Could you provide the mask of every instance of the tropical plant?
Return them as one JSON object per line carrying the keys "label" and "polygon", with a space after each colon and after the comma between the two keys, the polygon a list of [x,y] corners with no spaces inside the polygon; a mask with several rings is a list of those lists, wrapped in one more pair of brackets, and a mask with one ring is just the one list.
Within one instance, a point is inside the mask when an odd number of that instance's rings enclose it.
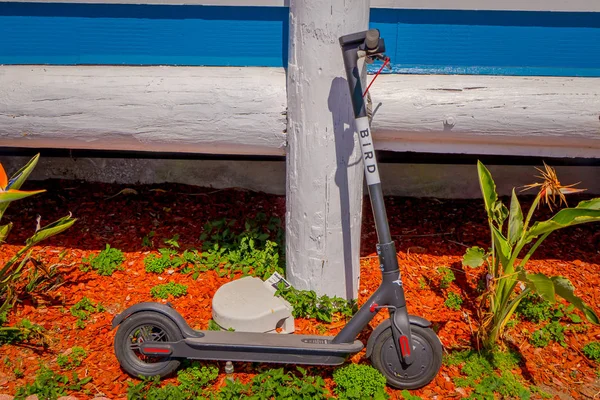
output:
{"label": "tropical plant", "polygon": [[[29,262],[34,260],[30,256],[32,247],[44,240],[60,233],[71,227],[76,220],[69,215],[41,228],[39,217],[34,235],[27,239],[24,247],[0,267],[0,315],[6,315],[16,301],[17,284],[22,274],[28,270]],[[22,168],[9,179],[0,163],[0,220],[11,202],[44,192],[44,190],[26,191],[19,190],[35,167],[40,155],[36,155]],[[0,225],[0,246],[4,243],[13,226],[12,222],[5,225]],[[39,263],[32,263],[32,269],[41,269],[45,274],[50,273]],[[36,282],[40,281],[36,274]]]}
{"label": "tropical plant", "polygon": [[502,336],[505,327],[522,300],[528,293],[535,292],[545,300],[554,303],[557,295],[568,301],[580,310],[590,322],[599,325],[600,321],[594,310],[574,294],[574,286],[567,278],[560,276],[549,277],[541,273],[529,273],[526,269],[527,262],[545,239],[555,230],[589,222],[600,221],[600,198],[580,202],[576,207],[561,209],[550,219],[533,223],[532,219],[535,210],[544,202],[552,209],[558,195],[559,205],[566,204],[565,194],[580,192],[582,189],[573,189],[574,185],[564,186],[558,181],[555,171],[545,164],[545,170],[538,169],[542,174],[542,181],[525,187],[527,189],[540,188],[525,218],[514,188],[511,197],[510,210],[499,200],[491,173],[482,163],[478,161],[478,175],[491,234],[491,248],[488,252],[478,247],[469,248],[463,258],[463,265],[473,267],[487,264],[486,287],[481,297],[480,316],[481,321],[478,338],[483,347],[488,349],[494,347]]}

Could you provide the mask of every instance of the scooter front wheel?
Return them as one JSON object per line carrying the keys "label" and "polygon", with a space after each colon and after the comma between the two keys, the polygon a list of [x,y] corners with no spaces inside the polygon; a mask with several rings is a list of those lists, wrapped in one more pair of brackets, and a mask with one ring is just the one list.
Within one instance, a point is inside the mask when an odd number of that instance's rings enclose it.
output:
{"label": "scooter front wheel", "polygon": [[180,366],[180,361],[167,356],[163,357],[148,356],[141,353],[140,348],[141,343],[148,342],[176,342],[183,338],[178,326],[168,317],[160,313],[147,311],[133,314],[120,325],[115,336],[114,344],[115,354],[122,368],[131,375],[137,378],[141,376],[148,377],[158,375],[162,378],[174,372]]}
{"label": "scooter front wheel", "polygon": [[442,361],[442,348],[440,340],[432,329],[411,324],[411,333],[413,344],[413,362],[409,365],[404,364],[397,353],[391,327],[381,333],[374,344],[373,351],[370,357],[373,366],[385,376],[388,384],[393,387],[400,389],[408,389],[413,390],[423,387],[433,380],[441,367]]}

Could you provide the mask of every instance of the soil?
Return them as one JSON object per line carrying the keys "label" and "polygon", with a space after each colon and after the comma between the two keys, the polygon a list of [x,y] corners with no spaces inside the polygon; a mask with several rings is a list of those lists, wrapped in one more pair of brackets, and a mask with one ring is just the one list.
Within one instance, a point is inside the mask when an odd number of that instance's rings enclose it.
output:
{"label": "soil", "polygon": [[[16,387],[32,381],[42,362],[56,368],[56,357],[76,345],[83,347],[89,355],[77,370],[80,377],[92,376],[93,380],[88,386],[94,396],[105,395],[111,398],[125,398],[128,382],[133,381],[119,366],[112,349],[115,331],[110,329],[113,315],[138,302],[151,301],[150,288],[167,280],[166,276],[146,273],[142,259],[153,250],[142,246],[142,238],[151,231],[156,231],[155,242],[178,234],[181,249],[202,247],[199,237],[205,222],[227,217],[242,221],[253,218],[259,212],[285,219],[285,197],[236,189],[220,190],[172,184],[150,185],[117,185],[54,180],[28,183],[24,189],[45,188],[49,192],[11,204],[3,221],[16,224],[0,255],[0,265],[16,252],[35,228],[37,214],[45,224],[71,212],[78,220],[72,228],[35,248],[33,254],[48,266],[55,265],[60,271],[54,289],[22,298],[8,318],[11,325],[24,318],[43,326],[49,332],[50,346],[46,348],[30,343],[2,346],[2,359],[11,363],[0,362],[0,393],[14,394]],[[463,268],[461,260],[466,248],[475,245],[488,248],[489,233],[481,200],[450,200],[385,197],[392,233],[396,243],[410,313],[432,320],[446,352],[473,347],[477,321],[476,286],[483,273],[482,269]],[[582,348],[587,342],[600,340],[600,327],[584,322],[582,330],[566,332],[566,348],[554,342],[542,349],[529,344],[528,335],[540,326],[527,322],[521,322],[507,331],[506,343],[522,355],[523,361],[514,372],[558,398],[595,398],[600,392],[600,384],[597,373],[600,366],[583,356]],[[540,247],[528,267],[530,271],[566,276],[574,285],[579,296],[596,310],[600,310],[600,224],[587,224],[556,232]],[[211,316],[211,298],[218,287],[231,279],[206,271],[194,283],[190,275],[175,273],[167,279],[188,285],[188,295],[169,300],[194,329],[206,329]],[[375,253],[376,236],[369,201],[365,196],[361,248],[360,305],[379,284],[381,278]],[[123,270],[107,276],[81,271],[82,259],[103,249],[107,243],[123,251],[126,257]],[[455,387],[452,378],[460,374],[459,367],[444,365],[434,382],[412,393],[425,398],[462,398],[466,390]],[[76,318],[67,310],[85,296],[104,305],[106,312],[94,314],[82,330],[75,326]],[[320,334],[324,326],[332,336],[342,328],[343,320],[325,324],[313,320],[296,319],[297,333]],[[449,291],[460,293],[464,300],[461,311],[450,310],[443,304]],[[448,288],[440,288],[439,267],[451,267],[457,279]],[[236,377],[248,380],[255,371],[251,364],[235,364]],[[382,311],[359,339],[365,341],[372,328],[388,316]],[[311,368],[312,372],[320,373],[331,386],[332,368]],[[365,362],[364,351],[350,358],[352,362]],[[539,210],[536,220],[550,215],[547,211]],[[15,366],[24,372],[23,377],[17,378],[14,373]],[[402,398],[399,391],[389,390],[393,398]],[[571,205],[587,197],[569,198]],[[522,201],[524,209],[532,199],[524,197]],[[222,374],[216,384],[224,383]]]}

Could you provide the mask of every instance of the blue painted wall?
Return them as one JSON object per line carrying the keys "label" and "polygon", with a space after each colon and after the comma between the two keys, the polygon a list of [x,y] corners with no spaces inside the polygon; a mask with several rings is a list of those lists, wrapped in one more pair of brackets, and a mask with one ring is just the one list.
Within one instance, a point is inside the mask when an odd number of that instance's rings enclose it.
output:
{"label": "blue painted wall", "polygon": [[122,64],[145,65],[206,65],[229,66],[281,66],[287,63],[288,22],[288,9],[275,7],[229,7],[89,4],[27,3],[0,3],[0,64]]}
{"label": "blue painted wall", "polygon": [[600,13],[521,12],[497,11],[409,10],[393,10],[371,9],[372,26],[380,29],[388,47],[390,55],[396,62],[393,72],[412,73],[438,73],[526,75],[587,76],[600,76]]}
{"label": "blue painted wall", "polygon": [[[288,9],[273,7],[238,7],[135,5],[0,3],[0,64],[64,64],[185,65],[247,66],[285,66],[287,62]],[[584,76],[600,76],[600,13],[410,10],[371,9],[371,26],[381,30],[393,62],[394,72],[416,73]]]}

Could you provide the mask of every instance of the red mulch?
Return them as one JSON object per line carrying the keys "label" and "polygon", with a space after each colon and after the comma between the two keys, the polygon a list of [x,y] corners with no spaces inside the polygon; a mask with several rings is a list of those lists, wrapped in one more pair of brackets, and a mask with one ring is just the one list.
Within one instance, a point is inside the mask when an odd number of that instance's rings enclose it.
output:
{"label": "red mulch", "polygon": [[[10,359],[12,366],[0,361],[0,393],[14,394],[15,388],[33,380],[40,363],[45,363],[57,370],[56,357],[73,346],[82,346],[89,355],[77,370],[80,377],[92,376],[94,380],[87,386],[93,395],[104,394],[113,398],[125,398],[129,378],[120,368],[112,350],[114,333],[109,327],[114,314],[135,303],[152,300],[149,288],[170,280],[188,284],[188,294],[182,298],[169,300],[193,328],[205,329],[211,316],[211,299],[216,289],[228,280],[210,272],[203,274],[193,283],[191,276],[177,273],[170,276],[145,273],[143,261],[149,250],[141,246],[143,237],[150,231],[156,231],[155,242],[179,233],[181,248],[200,248],[199,235],[205,222],[226,217],[243,221],[259,212],[284,218],[285,197],[238,190],[218,190],[180,185],[128,185],[94,184],[70,181],[29,182],[28,188],[46,188],[49,192],[11,205],[3,222],[14,221],[15,227],[0,255],[0,265],[16,251],[35,227],[35,217],[39,213],[47,223],[71,211],[78,220],[70,230],[44,243],[33,252],[48,265],[59,264],[64,283],[47,295],[25,299],[10,316],[9,325],[25,317],[45,327],[50,334],[51,343],[48,349],[26,344],[2,346],[2,359]],[[467,245],[488,246],[489,234],[481,203],[477,200],[448,200],[387,197],[386,201],[392,232],[396,240],[410,313],[432,320],[446,351],[469,348],[473,343],[472,331],[476,330],[475,286],[483,270],[463,270],[461,259]],[[586,331],[579,333],[567,333],[567,348],[554,343],[545,348],[535,348],[528,343],[526,333],[537,329],[533,324],[524,322],[508,332],[511,344],[517,348],[525,361],[516,372],[559,398],[593,398],[600,393],[600,385],[596,373],[599,366],[584,357],[580,351],[587,342],[600,339],[600,327],[585,323]],[[600,226],[589,224],[554,233],[539,250],[530,264],[530,270],[567,276],[577,288],[576,293],[595,309],[600,311],[600,251]],[[380,274],[373,251],[376,239],[368,197],[365,198],[363,231],[362,235],[360,305],[379,284]],[[106,277],[80,271],[81,259],[104,248],[107,242],[126,254],[125,270]],[[452,377],[459,375],[459,368],[445,366],[431,384],[413,393],[424,398],[462,398],[466,391],[454,387]],[[67,310],[84,296],[104,305],[108,311],[95,315],[82,330],[75,327],[76,320]],[[447,290],[459,291],[465,300],[461,311],[451,311],[443,305]],[[438,267],[452,267],[457,278],[449,289],[439,289]],[[317,333],[318,321],[298,319],[296,323],[297,333]],[[248,381],[254,372],[250,364],[238,364],[235,376]],[[331,386],[331,368],[311,368],[312,372],[322,373]],[[343,321],[334,321],[328,328],[331,335],[339,331]],[[107,199],[126,187],[134,188],[138,194],[123,194]],[[13,372],[14,366],[24,371],[24,378],[17,379]],[[364,351],[351,358],[355,362],[364,362]],[[382,311],[371,325],[375,326],[387,315]],[[393,398],[401,398],[399,392],[389,390]],[[359,338],[366,340],[367,330]]]}

